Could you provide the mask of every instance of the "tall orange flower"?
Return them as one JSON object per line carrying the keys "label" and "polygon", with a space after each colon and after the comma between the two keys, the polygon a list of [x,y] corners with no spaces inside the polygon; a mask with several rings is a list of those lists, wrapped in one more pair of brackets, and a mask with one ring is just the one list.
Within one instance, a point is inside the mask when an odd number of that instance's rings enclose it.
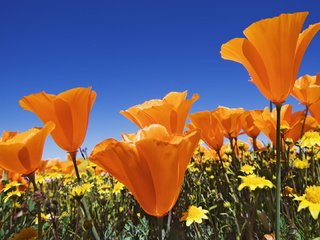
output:
{"label": "tall orange flower", "polygon": [[132,107],[124,111],[119,112],[126,117],[138,126],[138,127],[143,128],[152,124],[160,124],[166,127],[169,133],[178,134],[182,135],[184,130],[186,119],[193,103],[199,98],[198,94],[194,94],[190,100],[186,100],[187,95],[187,91],[182,92],[171,92],[165,96],[162,100],[158,99],[154,99]]}
{"label": "tall orange flower", "polygon": [[[304,111],[300,111],[292,113],[292,106],[287,104],[283,106],[283,111],[282,109],[280,118],[281,126],[281,130],[283,138],[292,138],[295,143],[300,137],[303,121],[304,115]],[[255,120],[254,122],[257,127],[268,137],[275,147],[276,139],[276,108],[271,113],[267,107],[266,107],[262,113],[262,114],[253,116]],[[305,124],[305,130],[307,131],[315,127],[315,122],[312,118],[308,117]]]}
{"label": "tall orange flower", "polygon": [[242,128],[242,126],[240,120],[241,115],[245,112],[243,108],[229,108],[220,106],[215,110],[213,111],[215,115],[219,120],[223,128],[224,128],[225,136],[226,137],[230,139],[233,139],[238,137]]}
{"label": "tall orange flower", "polygon": [[[13,172],[8,171],[1,168],[0,169],[0,178],[2,181],[0,180],[0,192],[1,192],[5,184],[3,183],[5,183],[4,179],[8,181],[9,182],[15,181],[21,183],[22,185],[18,188],[20,189],[21,187],[21,190],[27,187],[28,185],[28,183],[26,179],[21,174]],[[5,173],[5,177],[4,175]]]}
{"label": "tall orange flower", "polygon": [[5,142],[10,139],[17,135],[19,133],[16,131],[3,131],[2,137],[0,138],[0,142]]}
{"label": "tall orange flower", "polygon": [[320,101],[317,102],[311,105],[309,109],[312,116],[317,120],[318,124],[320,124]]}
{"label": "tall orange flower", "polygon": [[222,58],[238,62],[242,64],[246,68],[250,75],[253,82],[264,96],[275,104],[283,103],[290,93],[294,85],[303,56],[310,42],[320,28],[320,23],[311,25],[300,34],[308,12],[300,12],[289,14],[282,14],[279,16],[262,20],[254,23],[244,30],[244,34],[247,38],[236,38],[222,45],[221,50],[221,54]]}
{"label": "tall orange flower", "polygon": [[54,122],[56,126],[51,135],[58,146],[68,152],[75,152],[82,144],[85,137],[88,124],[89,115],[97,94],[89,88],[74,88],[61,93],[57,95],[48,94],[44,92],[42,92],[23,97],[19,102],[21,107],[34,113],[45,123],[50,121]]}
{"label": "tall orange flower", "polygon": [[199,112],[191,114],[189,116],[191,123],[187,125],[187,128],[191,130],[196,129],[196,128],[201,129],[201,138],[210,148],[215,150],[218,151],[220,150],[224,142],[224,130],[218,118],[216,117],[214,112],[204,111],[203,112]]}
{"label": "tall orange flower", "polygon": [[254,123],[254,117],[252,116],[260,115],[262,112],[262,110],[247,110],[241,115],[240,120],[242,128],[246,134],[250,137],[254,139],[260,134],[260,130]]}
{"label": "tall orange flower", "polygon": [[320,74],[316,76],[305,75],[301,77],[296,81],[291,93],[296,99],[300,101],[300,103],[308,107],[314,103],[315,103],[320,100]]}
{"label": "tall orange flower", "polygon": [[163,125],[154,124],[139,130],[135,135],[124,135],[124,140],[120,142],[113,139],[108,139],[96,145],[89,157],[90,160],[110,173],[126,186],[132,193],[142,208],[149,214],[159,217],[165,215],[174,205],[178,197],[186,169],[200,138],[200,134],[199,130],[192,131],[184,136],[171,135]]}
{"label": "tall orange flower", "polygon": [[44,145],[46,138],[54,128],[54,123],[48,121],[43,128],[33,128],[25,132],[18,134],[5,142],[0,142],[0,167],[1,167],[9,171],[25,175],[27,175],[33,172],[38,169],[41,164],[41,159]]}

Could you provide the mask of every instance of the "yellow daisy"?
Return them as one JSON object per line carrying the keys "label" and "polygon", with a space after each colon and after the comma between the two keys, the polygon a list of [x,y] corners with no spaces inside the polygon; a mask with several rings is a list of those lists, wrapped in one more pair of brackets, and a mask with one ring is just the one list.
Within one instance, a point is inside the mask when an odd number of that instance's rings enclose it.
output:
{"label": "yellow daisy", "polygon": [[80,185],[74,187],[71,189],[71,193],[70,193],[75,199],[79,200],[88,192],[90,192],[92,185],[88,183]]}
{"label": "yellow daisy", "polygon": [[295,159],[293,163],[294,167],[300,169],[305,169],[309,167],[309,164],[307,160],[305,160]]}
{"label": "yellow daisy", "polygon": [[123,190],[124,186],[122,183],[118,182],[114,185],[113,192],[114,194],[118,194],[122,191],[120,190]]}
{"label": "yellow daisy", "polygon": [[240,171],[241,171],[246,174],[252,174],[255,169],[255,167],[253,166],[251,166],[247,164],[243,166],[242,166]]}
{"label": "yellow daisy", "polygon": [[7,194],[4,199],[5,204],[9,199],[10,199],[16,196],[19,197],[23,196],[21,195],[25,193],[24,191],[20,191],[19,189],[14,190],[16,191],[12,191]]}
{"label": "yellow daisy", "polygon": [[301,139],[301,147],[307,147],[320,146],[320,136],[319,132],[315,132],[311,131],[310,132],[306,132]]}
{"label": "yellow daisy", "polygon": [[242,179],[242,183],[239,185],[238,190],[241,191],[244,187],[248,187],[251,192],[257,188],[263,188],[267,187],[270,188],[274,187],[273,183],[265,178],[266,177],[259,177],[254,174],[250,174],[252,175],[242,176],[240,176],[238,177]]}
{"label": "yellow daisy", "polygon": [[16,181],[12,181],[12,182],[6,184],[4,188],[3,187],[3,192],[7,192],[9,190],[17,187],[23,184]]}
{"label": "yellow daisy", "polygon": [[308,186],[305,191],[305,193],[303,196],[297,197],[294,199],[300,201],[299,207],[298,208],[298,212],[302,210],[303,209],[308,207],[311,214],[314,219],[317,220],[319,215],[320,209],[320,186]]}
{"label": "yellow daisy", "polygon": [[[43,221],[47,221],[51,218],[50,214],[47,214],[47,215],[43,213],[41,213],[41,218]],[[38,223],[38,214],[33,221],[32,224],[33,224],[37,225]]]}
{"label": "yellow daisy", "polygon": [[202,209],[201,205],[200,207],[198,207],[191,205],[185,213],[184,211],[182,218],[181,216],[180,221],[186,221],[186,226],[190,226],[193,222],[200,223],[202,223],[202,219],[208,219],[207,215],[206,217],[206,213],[209,211]]}

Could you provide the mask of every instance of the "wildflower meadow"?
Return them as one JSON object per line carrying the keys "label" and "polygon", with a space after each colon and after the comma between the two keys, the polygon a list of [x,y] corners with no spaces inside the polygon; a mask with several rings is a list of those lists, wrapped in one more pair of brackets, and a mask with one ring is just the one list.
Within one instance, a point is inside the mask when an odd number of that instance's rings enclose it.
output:
{"label": "wildflower meadow", "polygon": [[[83,144],[87,131],[91,109],[100,93],[98,88],[84,87],[72,88],[56,95],[43,91],[16,99],[26,114],[35,114],[43,123],[43,128],[31,128],[24,132],[13,132],[5,128],[0,142],[0,239],[94,239],[151,239],[165,240],[174,239],[272,240],[277,239],[320,240],[320,74],[298,76],[299,68],[309,44],[320,29],[320,22],[303,28],[308,12],[298,12],[283,14],[255,22],[243,31],[244,36],[230,36],[231,40],[221,45],[221,58],[241,63],[249,73],[251,81],[271,104],[263,109],[230,108],[225,106],[197,112],[191,112],[192,105],[199,100],[200,93],[170,92],[162,98],[146,101],[119,112],[140,129],[134,133],[122,133],[122,140],[107,137],[88,151]],[[66,159],[43,159],[42,155],[46,139],[50,134],[57,146],[65,151]],[[285,100],[291,95],[304,106],[304,110],[297,111]],[[249,140],[243,141],[238,138],[246,135]]]}

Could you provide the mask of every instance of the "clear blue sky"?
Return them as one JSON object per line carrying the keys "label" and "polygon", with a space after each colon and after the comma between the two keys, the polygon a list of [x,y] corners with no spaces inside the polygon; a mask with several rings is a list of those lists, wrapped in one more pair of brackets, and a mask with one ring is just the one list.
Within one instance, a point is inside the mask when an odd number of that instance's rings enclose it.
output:
{"label": "clear blue sky", "polygon": [[[121,132],[133,132],[137,130],[136,126],[118,112],[153,98],[161,98],[170,91],[189,91],[190,96],[197,92],[201,97],[194,105],[191,112],[215,109],[219,105],[230,107],[242,107],[246,109],[260,109],[269,105],[253,84],[248,82],[249,77],[247,71],[239,64],[221,59],[219,51],[222,44],[235,37],[243,37],[242,31],[253,22],[284,13],[300,11],[310,11],[305,26],[320,21],[320,0],[224,0],[144,1],[134,0],[69,1],[0,0],[0,73],[2,105],[0,123],[0,130],[15,130],[24,131],[34,126],[43,126],[34,114],[20,108],[18,101],[23,96],[41,91],[56,94],[67,89],[80,86],[91,86],[97,93],[97,98],[92,111],[87,134],[84,145],[90,152],[95,144],[109,137],[120,139]],[[314,39],[306,53],[302,63],[299,75],[308,74],[312,75],[320,72],[320,33]],[[65,153],[56,146],[51,138],[47,140],[43,158],[65,157]],[[289,99],[295,110],[302,109],[295,100]]]}

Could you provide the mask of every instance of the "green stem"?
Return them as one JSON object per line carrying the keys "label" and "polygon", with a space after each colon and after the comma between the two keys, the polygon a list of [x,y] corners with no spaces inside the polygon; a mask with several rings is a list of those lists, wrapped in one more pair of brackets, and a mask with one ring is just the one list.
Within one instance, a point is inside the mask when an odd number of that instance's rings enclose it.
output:
{"label": "green stem", "polygon": [[304,133],[304,129],[306,120],[308,113],[309,109],[309,105],[306,105],[305,113],[302,126],[301,129],[300,139],[301,139]]}
{"label": "green stem", "polygon": [[258,151],[257,142],[257,137],[253,137],[252,140],[254,152]]}
{"label": "green stem", "polygon": [[[76,157],[77,151],[73,151],[75,152],[69,152],[70,156],[71,156],[74,167],[76,174],[78,183],[82,182],[81,181],[80,175],[79,172],[76,161]],[[81,201],[84,211],[86,218],[89,218],[87,219],[91,220],[91,217],[89,209],[84,198],[82,198]],[[94,223],[92,221],[92,232],[96,240],[100,240],[100,238],[95,227]]]}
{"label": "green stem", "polygon": [[79,203],[78,201],[77,206],[76,221],[75,229],[74,233],[74,237],[73,240],[76,240],[78,237],[79,226],[80,216],[80,210],[79,212],[80,208]]}
{"label": "green stem", "polygon": [[269,103],[269,109],[271,113],[273,109],[273,104],[271,100]]}
{"label": "green stem", "polygon": [[163,221],[163,217],[159,217],[158,219],[157,217],[158,229],[158,240],[162,240],[163,239],[162,236],[162,229]]}
{"label": "green stem", "polygon": [[311,162],[312,176],[312,182],[314,185],[316,180],[315,177],[315,164],[314,153],[314,149],[312,145],[311,154]]}
{"label": "green stem", "polygon": [[198,240],[201,240],[202,239],[200,231],[197,225],[198,224],[194,222],[194,224],[193,222],[196,231],[197,237]]}
{"label": "green stem", "polygon": [[93,235],[96,240],[100,240],[100,237],[96,229],[94,222],[91,217],[91,215],[88,207],[86,202],[84,198],[82,198],[80,202],[82,207],[83,207],[83,209],[85,216],[88,220],[92,220],[92,228],[91,227],[92,233]]}
{"label": "green stem", "polygon": [[167,223],[166,231],[165,236],[166,237],[168,237],[170,233],[171,225],[172,214],[172,210],[170,210],[168,214]]}
{"label": "green stem", "polygon": [[3,169],[2,174],[2,184],[7,184],[8,182],[8,175],[7,171]]}
{"label": "green stem", "polygon": [[[42,225],[41,208],[41,203],[39,199],[35,199],[36,203],[37,212],[38,224],[38,239],[42,239]],[[38,193],[38,188],[35,181],[35,173],[33,172],[27,176],[32,184],[34,188],[34,195],[37,191]]]}
{"label": "green stem", "polygon": [[281,104],[276,104],[277,119],[276,132],[276,162],[277,166],[276,173],[276,240],[280,240],[280,216],[281,208],[280,210],[281,204],[280,206],[281,198],[281,160],[280,162],[281,154],[281,139],[280,128],[281,118],[280,120],[281,114],[281,108],[282,104],[280,103]]}
{"label": "green stem", "polygon": [[81,181],[81,180],[78,169],[77,165],[76,158],[77,151],[73,151],[75,152],[69,152],[70,155],[73,163],[77,178],[78,183],[82,182]]}

